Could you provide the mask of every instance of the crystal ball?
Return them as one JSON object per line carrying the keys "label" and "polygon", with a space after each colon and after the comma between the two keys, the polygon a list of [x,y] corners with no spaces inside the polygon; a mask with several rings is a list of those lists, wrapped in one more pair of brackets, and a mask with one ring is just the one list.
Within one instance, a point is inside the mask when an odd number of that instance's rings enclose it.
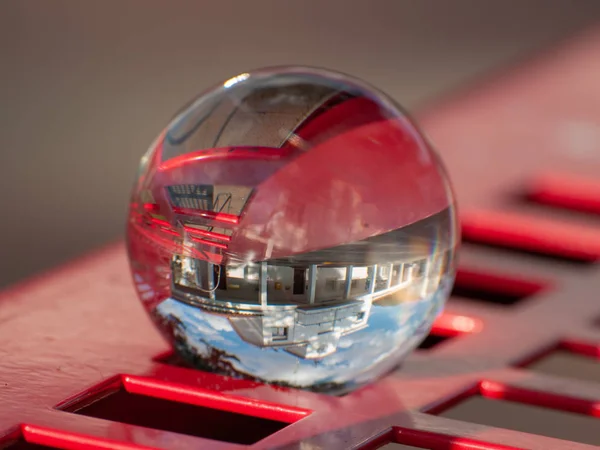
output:
{"label": "crystal ball", "polygon": [[448,297],[455,275],[455,256],[458,240],[454,195],[442,162],[415,124],[391,98],[362,81],[337,72],[305,67],[276,67],[240,74],[211,88],[187,104],[163,130],[141,160],[130,203],[127,228],[127,242],[132,274],[140,299],[162,334],[169,340],[180,359],[196,369],[278,385],[334,394],[347,393],[390,372],[425,338]]}

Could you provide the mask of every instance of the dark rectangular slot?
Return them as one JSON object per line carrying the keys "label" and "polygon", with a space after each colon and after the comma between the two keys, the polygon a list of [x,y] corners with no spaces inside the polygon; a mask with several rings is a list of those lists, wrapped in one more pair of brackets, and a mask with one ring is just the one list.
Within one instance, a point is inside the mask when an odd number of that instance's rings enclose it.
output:
{"label": "dark rectangular slot", "polygon": [[418,349],[423,350],[428,350],[439,345],[449,339],[449,337],[432,334],[429,334],[425,339],[419,346]]}
{"label": "dark rectangular slot", "polygon": [[248,445],[253,444],[285,427],[286,423],[215,409],[130,393],[121,388],[95,401],[69,407],[69,411],[77,414],[143,427],[233,443]]}
{"label": "dark rectangular slot", "polygon": [[440,416],[453,419],[540,435],[588,444],[600,445],[600,423],[598,418],[536,406],[505,400],[492,400],[478,395],[467,398],[454,406],[442,412]]}
{"label": "dark rectangular slot", "polygon": [[0,449],[5,450],[60,450],[56,447],[51,447],[43,445],[33,444],[28,442],[21,438],[13,441],[5,442],[0,442]]}
{"label": "dark rectangular slot", "polygon": [[573,262],[580,262],[589,264],[600,259],[600,234],[597,227],[552,219],[544,216],[518,212],[496,211],[472,211],[461,214],[461,230],[463,241],[478,244],[483,246],[507,249],[518,252]]}
{"label": "dark rectangular slot", "polygon": [[[535,371],[563,377],[573,378],[585,381],[600,382],[600,360],[595,358],[577,354],[563,349],[557,349],[527,365],[528,368]],[[598,426],[600,430],[600,422]]]}
{"label": "dark rectangular slot", "polygon": [[298,268],[294,268],[293,285],[293,295],[301,295],[305,293],[305,284],[306,282],[305,277],[306,269]]}
{"label": "dark rectangular slot", "polygon": [[452,296],[460,297],[466,299],[481,302],[492,303],[507,306],[513,305],[525,299],[528,295],[523,295],[519,293],[503,292],[494,291],[483,287],[479,287],[459,285],[455,285],[452,291]]}
{"label": "dark rectangular slot", "polygon": [[531,180],[526,190],[515,199],[515,203],[525,204],[530,208],[538,207],[546,214],[560,214],[564,217],[571,215],[580,214],[584,217],[597,219],[600,212],[600,183],[598,179],[578,176],[558,172],[538,175]]}
{"label": "dark rectangular slot", "polygon": [[463,242],[471,246],[475,245],[482,248],[486,248],[497,252],[499,258],[508,258],[520,255],[527,257],[540,262],[544,260],[550,262],[563,265],[567,264],[578,267],[585,267],[592,266],[596,262],[591,259],[581,259],[565,255],[554,254],[552,253],[525,249],[523,248],[511,247],[500,244],[486,242],[482,242],[463,237]]}
{"label": "dark rectangular slot", "polygon": [[472,268],[462,267],[457,271],[455,284],[453,288],[452,295],[461,298],[507,306],[516,304],[547,289],[551,284],[550,282],[536,278],[523,277],[523,275],[514,275],[481,271]]}
{"label": "dark rectangular slot", "polygon": [[387,443],[380,447],[377,447],[377,450],[409,450],[418,449],[418,447],[410,446],[402,444],[396,443]]}
{"label": "dark rectangular slot", "polygon": [[525,195],[516,198],[514,203],[516,207],[525,211],[537,213],[546,217],[558,220],[569,220],[575,218],[582,223],[594,226],[598,224],[598,213],[594,211],[582,209],[575,209],[557,204],[538,202],[536,199],[525,194]]}

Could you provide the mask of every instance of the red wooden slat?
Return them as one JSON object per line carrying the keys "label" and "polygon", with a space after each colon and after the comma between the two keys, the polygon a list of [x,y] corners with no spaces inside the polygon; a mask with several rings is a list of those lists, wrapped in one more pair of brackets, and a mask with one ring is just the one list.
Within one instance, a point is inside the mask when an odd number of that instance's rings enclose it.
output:
{"label": "red wooden slat", "polygon": [[290,148],[254,147],[241,147],[233,147],[206,149],[190,152],[165,161],[158,167],[161,172],[176,170],[181,167],[203,162],[210,159],[222,159],[263,160],[282,159],[291,154],[294,150]]}
{"label": "red wooden slat", "polygon": [[600,342],[592,343],[588,342],[584,342],[576,340],[569,339],[561,341],[560,348],[568,350],[572,352],[587,356],[598,358],[600,359]]}
{"label": "red wooden slat", "polygon": [[538,175],[531,183],[528,189],[528,197],[532,200],[541,203],[565,208],[575,210],[600,214],[600,179],[596,178],[595,179],[560,173]]}
{"label": "red wooden slat", "polygon": [[483,324],[481,320],[462,315],[454,314],[447,312],[443,312],[435,321],[432,327],[432,333],[436,335],[451,337],[460,335],[466,333],[476,333],[482,330]]}
{"label": "red wooden slat", "polygon": [[178,207],[173,207],[173,212],[177,214],[194,217],[198,217],[204,219],[211,220],[228,224],[234,224],[234,225],[239,223],[239,216],[235,215],[210,211]]}
{"label": "red wooden slat", "polygon": [[[521,388],[493,381],[486,380],[481,382],[479,388],[481,395],[488,398],[495,399],[508,400],[565,411],[595,416],[600,418],[600,401],[592,401],[585,399],[571,397],[554,393]],[[600,427],[600,421],[598,425]]]}
{"label": "red wooden slat", "polygon": [[194,236],[200,236],[216,240],[221,240],[226,242],[230,242],[231,236],[219,233],[204,230],[189,226],[187,225],[183,227],[185,231]]}
{"label": "red wooden slat", "polygon": [[192,241],[201,244],[211,247],[213,247],[221,249],[227,249],[228,245],[217,242],[212,241],[205,239],[195,237],[191,237]]}
{"label": "red wooden slat", "polygon": [[201,406],[264,418],[288,423],[292,423],[305,417],[310,414],[310,410],[285,405],[281,405],[266,401],[259,401],[255,399],[236,396],[208,390],[201,387],[192,388],[190,386],[143,377],[126,375],[122,377],[123,387],[131,393],[166,399],[178,402],[189,403]]}
{"label": "red wooden slat", "polygon": [[393,433],[398,442],[408,445],[435,450],[444,450],[448,449],[457,450],[519,450],[518,448],[504,445],[489,443],[467,438],[458,438],[451,435],[436,433],[429,433],[401,427],[393,427]]}
{"label": "red wooden slat", "polygon": [[27,443],[34,444],[67,450],[153,450],[153,448],[134,444],[126,443],[114,440],[85,435],[36,425],[26,424],[21,427],[21,434]]}
{"label": "red wooden slat", "polygon": [[532,295],[550,287],[552,283],[546,280],[534,279],[512,274],[498,273],[499,272],[492,273],[471,267],[460,266],[457,272],[455,284],[460,287],[475,289],[485,289],[494,292],[511,295],[515,295],[524,297]]}
{"label": "red wooden slat", "polygon": [[463,238],[468,241],[499,246],[585,261],[594,261],[600,258],[600,228],[593,228],[569,223],[559,222],[530,215],[496,211],[472,210],[463,212],[461,216]]}

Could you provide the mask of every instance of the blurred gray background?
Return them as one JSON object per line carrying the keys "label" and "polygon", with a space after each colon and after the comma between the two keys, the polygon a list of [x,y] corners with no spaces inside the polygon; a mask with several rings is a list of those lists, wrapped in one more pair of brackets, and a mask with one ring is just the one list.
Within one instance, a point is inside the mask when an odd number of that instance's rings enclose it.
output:
{"label": "blurred gray background", "polygon": [[305,64],[323,66],[356,75],[382,88],[414,112],[424,102],[535,52],[599,20],[600,0],[526,0],[304,1],[161,1],[157,0],[49,1],[3,1],[0,5],[0,252],[0,286],[4,286],[119,238],[123,232],[127,199],[139,157],[177,109],[191,97],[216,82],[252,68],[278,64]]}

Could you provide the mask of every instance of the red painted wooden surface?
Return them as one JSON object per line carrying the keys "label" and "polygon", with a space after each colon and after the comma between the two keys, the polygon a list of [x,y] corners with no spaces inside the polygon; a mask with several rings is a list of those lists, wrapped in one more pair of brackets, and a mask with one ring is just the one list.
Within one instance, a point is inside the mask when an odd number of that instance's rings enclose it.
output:
{"label": "red painted wooden surface", "polygon": [[[532,258],[532,253],[592,262],[600,258],[600,218],[554,215],[553,207],[599,215],[600,195],[600,30],[596,30],[533,62],[440,105],[420,118],[424,128],[444,157],[459,198],[465,239],[457,287],[496,294],[529,297],[524,303],[504,309],[455,297],[432,333],[451,338],[428,351],[416,352],[399,370],[375,384],[341,398],[267,386],[243,380],[230,379],[169,364],[163,356],[169,349],[148,320],[134,292],[122,243],[3,292],[0,303],[0,447],[17,441],[69,449],[146,449],[151,448],[204,449],[270,448],[322,449],[375,448],[391,441],[431,449],[587,449],[588,445],[441,417],[437,414],[473,395],[530,404],[597,417],[600,431],[600,385],[538,374],[523,367],[523,363],[556,347],[600,359],[600,328],[593,322],[600,314],[598,266],[571,265],[552,259]],[[102,402],[93,401],[108,396],[141,405],[131,420],[146,419],[158,425],[150,427],[69,412],[83,406],[82,412],[101,409]],[[160,431],[160,424],[172,420],[191,423],[190,433]],[[196,405],[199,416],[176,416],[177,405]],[[153,398],[165,407],[157,411],[146,406]],[[262,427],[277,430],[258,440]],[[204,437],[194,436],[195,426],[205,431]],[[103,415],[120,413],[106,405]],[[209,439],[205,436],[222,436],[231,441]],[[506,249],[528,251],[523,255]]]}

